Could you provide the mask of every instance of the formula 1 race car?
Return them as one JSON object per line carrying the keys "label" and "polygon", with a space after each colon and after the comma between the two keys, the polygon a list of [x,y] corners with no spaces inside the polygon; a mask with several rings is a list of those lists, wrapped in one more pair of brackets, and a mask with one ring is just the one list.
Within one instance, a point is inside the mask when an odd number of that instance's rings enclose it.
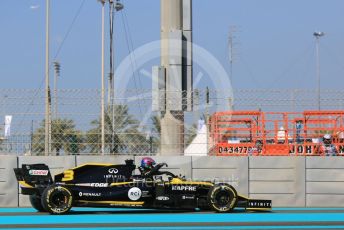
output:
{"label": "formula 1 race car", "polygon": [[64,214],[69,212],[72,207],[125,207],[158,209],[193,210],[197,209],[202,210],[212,210],[218,212],[229,212],[236,207],[241,207],[247,210],[259,211],[264,210],[268,211],[271,210],[271,200],[257,200],[238,195],[233,186],[225,183],[216,183],[208,181],[189,181],[168,171],[161,171],[161,167],[167,166],[166,162],[155,165],[147,174],[134,175],[135,166],[132,160],[126,160],[125,164],[116,165],[112,164],[86,164],[67,170],[60,174],[55,175],[55,179],[53,180],[48,166],[44,164],[23,164],[21,168],[14,169],[16,177],[21,187],[22,194],[29,195],[31,204],[36,210],[53,214]]}

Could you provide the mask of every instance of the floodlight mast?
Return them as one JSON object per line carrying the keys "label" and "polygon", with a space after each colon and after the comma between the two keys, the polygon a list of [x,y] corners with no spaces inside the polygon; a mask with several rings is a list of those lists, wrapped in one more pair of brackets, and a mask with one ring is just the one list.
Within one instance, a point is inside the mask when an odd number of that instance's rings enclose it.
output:
{"label": "floodlight mast", "polygon": [[54,97],[54,119],[57,119],[58,118],[57,111],[58,104],[57,93],[57,79],[60,75],[60,70],[61,66],[59,62],[58,61],[54,61],[53,63],[54,67]]}
{"label": "floodlight mast", "polygon": [[115,118],[114,120],[115,113],[114,84],[114,78],[115,80],[114,72],[115,66],[114,61],[115,57],[114,46],[114,28],[115,12],[122,10],[124,8],[123,4],[120,3],[119,0],[116,0],[116,2],[114,5],[114,0],[109,0],[109,14],[110,24],[109,22],[110,28],[110,63],[109,84],[108,89],[109,87],[108,94],[108,108],[112,110],[112,125],[111,148],[110,152],[112,153],[116,153],[117,152],[117,148],[115,148]]}
{"label": "floodlight mast", "polygon": [[114,43],[114,28],[115,12],[120,11],[124,8],[124,5],[117,0],[106,0],[109,1],[109,23],[110,29],[109,33],[110,37],[110,45],[109,43],[110,51],[110,66],[109,80],[108,82],[109,84],[108,89],[109,87],[108,94],[108,105],[113,104],[114,100],[114,61],[115,55],[113,41]]}
{"label": "floodlight mast", "polygon": [[46,156],[49,156],[51,151],[51,144],[50,146],[51,140],[51,122],[50,101],[50,88],[49,67],[49,15],[50,1],[46,0],[46,28],[46,33],[45,40],[46,38],[45,45],[45,146],[44,151]]}
{"label": "floodlight mast", "polygon": [[[116,11],[119,11],[123,9],[124,7],[124,5],[117,0],[115,6]],[[110,0],[110,3],[113,3],[113,0]]]}
{"label": "floodlight mast", "polygon": [[[101,31],[101,35],[102,39],[101,46],[101,154],[104,155],[105,153],[105,3],[108,1],[111,6],[114,2],[114,0],[97,0],[102,4],[102,8]],[[113,96],[113,70],[114,69],[110,70],[110,88],[111,96]],[[116,11],[122,10],[125,7],[118,1],[116,1],[115,8]],[[113,54],[111,52],[111,65],[113,66],[112,60],[112,56]],[[111,46],[110,48],[112,52],[112,40],[111,42]]]}
{"label": "floodlight mast", "polygon": [[320,88],[321,90],[320,81],[320,63],[319,50],[320,38],[326,34],[323,32],[317,31],[313,33],[313,35],[316,39],[316,70],[317,88],[317,99],[318,109],[320,112],[321,108],[321,93]]}
{"label": "floodlight mast", "polygon": [[105,79],[104,72],[105,66],[104,59],[105,59],[104,55],[105,51],[105,32],[104,25],[105,9],[104,4],[105,6],[105,0],[97,0],[102,4],[102,8],[101,10],[102,14],[101,25],[101,154],[104,155],[105,153],[105,107],[104,103],[105,93]]}

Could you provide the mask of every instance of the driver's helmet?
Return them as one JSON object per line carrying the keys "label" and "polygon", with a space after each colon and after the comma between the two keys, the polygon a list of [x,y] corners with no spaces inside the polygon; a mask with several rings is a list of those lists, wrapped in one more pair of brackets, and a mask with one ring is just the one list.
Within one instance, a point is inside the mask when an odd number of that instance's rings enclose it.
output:
{"label": "driver's helmet", "polygon": [[323,140],[324,144],[331,144],[332,142],[332,136],[330,134],[326,134],[323,136]]}
{"label": "driver's helmet", "polygon": [[141,167],[146,170],[151,170],[154,166],[156,164],[154,160],[153,159],[149,157],[146,157],[142,159],[141,162]]}

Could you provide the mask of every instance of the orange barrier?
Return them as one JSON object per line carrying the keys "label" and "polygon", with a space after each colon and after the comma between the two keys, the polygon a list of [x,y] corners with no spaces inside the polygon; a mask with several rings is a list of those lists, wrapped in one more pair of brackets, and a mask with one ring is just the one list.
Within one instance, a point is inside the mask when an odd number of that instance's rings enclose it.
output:
{"label": "orange barrier", "polygon": [[[274,155],[276,156],[313,155],[344,155],[344,111],[305,111],[302,113],[280,112],[244,111],[230,111],[226,112],[218,112],[212,115],[209,120],[209,132],[210,154],[220,156]],[[324,145],[322,139],[325,134],[331,134],[333,147],[332,152],[329,151],[329,145]]]}

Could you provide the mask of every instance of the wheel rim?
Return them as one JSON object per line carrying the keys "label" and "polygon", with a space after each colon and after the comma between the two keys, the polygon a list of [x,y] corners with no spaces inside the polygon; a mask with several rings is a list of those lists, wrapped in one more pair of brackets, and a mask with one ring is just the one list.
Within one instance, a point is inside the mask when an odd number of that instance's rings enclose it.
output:
{"label": "wheel rim", "polygon": [[49,205],[52,210],[57,213],[61,213],[66,211],[69,210],[70,206],[71,197],[68,191],[67,191],[63,189],[57,189],[50,194],[49,201],[50,204]]}
{"label": "wheel rim", "polygon": [[217,187],[214,192],[211,201],[213,206],[217,211],[224,212],[230,211],[233,207],[234,208],[236,200],[236,194],[230,187],[224,186],[220,186],[222,187]]}
{"label": "wheel rim", "polygon": [[222,191],[219,191],[215,198],[216,204],[220,206],[224,206],[228,205],[229,202],[231,197],[230,196],[225,190],[220,190]]}
{"label": "wheel rim", "polygon": [[59,192],[59,193],[56,194],[56,193],[52,195],[51,199],[51,203],[52,201],[53,206],[62,208],[66,206],[68,199],[68,197],[64,194]]}

